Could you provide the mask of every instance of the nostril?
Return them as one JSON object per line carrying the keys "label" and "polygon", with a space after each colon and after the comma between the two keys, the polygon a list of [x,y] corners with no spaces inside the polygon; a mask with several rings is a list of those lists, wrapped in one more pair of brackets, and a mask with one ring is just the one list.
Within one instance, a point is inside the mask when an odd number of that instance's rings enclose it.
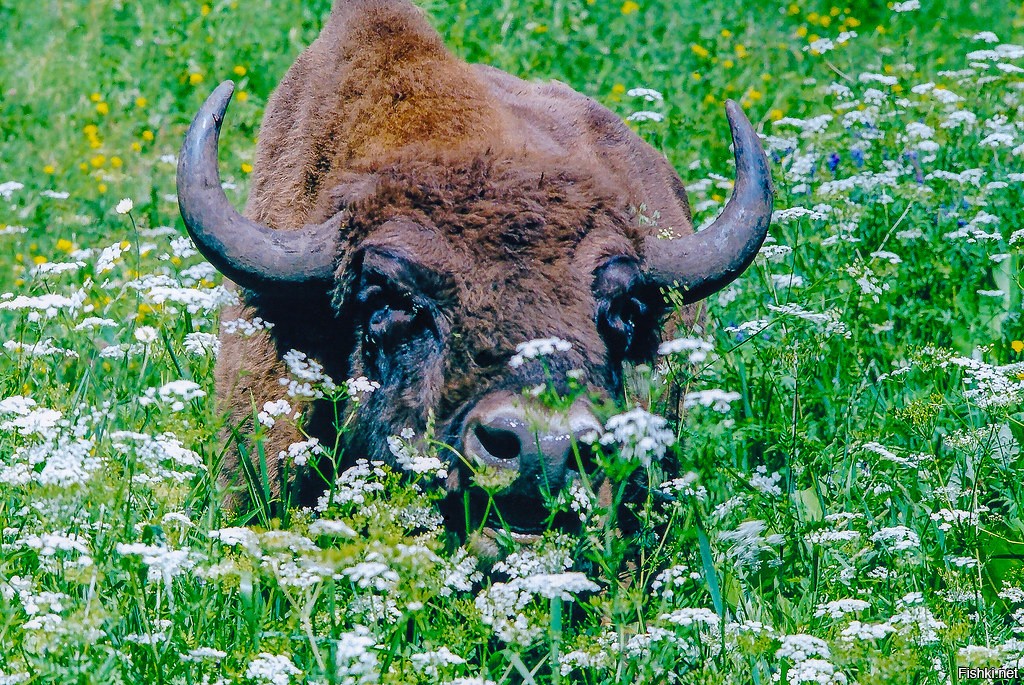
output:
{"label": "nostril", "polygon": [[498,459],[509,460],[518,458],[522,448],[519,437],[515,433],[503,428],[478,424],[474,429],[474,433],[481,446],[492,456]]}

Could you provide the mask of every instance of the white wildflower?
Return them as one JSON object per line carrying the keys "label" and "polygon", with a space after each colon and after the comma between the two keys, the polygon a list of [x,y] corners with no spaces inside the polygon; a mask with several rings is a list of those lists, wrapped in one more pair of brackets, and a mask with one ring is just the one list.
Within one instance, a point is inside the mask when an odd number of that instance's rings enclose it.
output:
{"label": "white wildflower", "polygon": [[555,337],[535,339],[517,345],[515,354],[508,363],[511,368],[520,368],[527,360],[552,355],[558,352],[568,352],[572,347],[571,342]]}

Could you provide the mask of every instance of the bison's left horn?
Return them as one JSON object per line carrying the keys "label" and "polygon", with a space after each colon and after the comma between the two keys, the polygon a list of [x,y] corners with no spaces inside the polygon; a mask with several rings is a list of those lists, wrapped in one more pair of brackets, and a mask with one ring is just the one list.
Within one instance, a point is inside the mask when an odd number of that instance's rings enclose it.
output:
{"label": "bison's left horn", "polygon": [[198,112],[187,133],[180,152],[177,173],[177,192],[180,211],[187,229],[201,253],[223,274],[243,287],[263,291],[329,282],[334,270],[339,230],[339,219],[294,230],[268,228],[247,218],[234,209],[222,189],[218,169],[218,143],[221,126],[235,86],[227,80],[211,94]]}
{"label": "bison's left horn", "polygon": [[667,239],[654,236],[647,238],[646,245],[648,269],[657,282],[681,289],[685,303],[696,302],[723,288],[735,279],[752,263],[765,239],[773,211],[773,189],[767,159],[754,129],[738,105],[727,100],[726,109],[732,135],[737,173],[733,193],[721,215],[707,228],[695,234]]}

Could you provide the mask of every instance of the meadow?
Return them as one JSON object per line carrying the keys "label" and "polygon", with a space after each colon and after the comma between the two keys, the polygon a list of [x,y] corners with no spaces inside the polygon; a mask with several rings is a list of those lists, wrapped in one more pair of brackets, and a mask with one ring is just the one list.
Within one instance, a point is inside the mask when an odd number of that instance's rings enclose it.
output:
{"label": "meadow", "polygon": [[[685,387],[683,416],[663,426],[646,414],[617,433],[611,416],[600,463],[619,475],[645,473],[652,490],[624,534],[584,487],[563,503],[587,520],[581,536],[549,533],[541,544],[515,552],[490,575],[440,526],[429,471],[411,474],[366,461],[345,472],[316,509],[242,512],[225,509],[218,471],[227,445],[212,395],[219,308],[233,297],[184,234],[174,194],[175,156],[191,116],[218,82],[232,78],[238,87],[221,143],[221,175],[235,206],[243,206],[262,109],[284,71],[317,33],[331,2],[0,0],[0,683],[441,683],[451,685],[522,683],[958,683],[958,667],[1024,667],[1024,324],[1021,314],[1024,214],[1024,5],[960,1],[707,3],[694,0],[422,2],[456,54],[534,79],[559,79],[609,106],[674,163],[688,188],[698,225],[713,220],[728,198],[733,171],[722,101],[737,99],[763,133],[778,193],[771,236],[751,270],[707,303],[704,329],[665,344],[656,366],[637,368],[620,416],[636,408],[672,416],[672,385]],[[646,454],[636,440],[647,435],[659,454]]]}

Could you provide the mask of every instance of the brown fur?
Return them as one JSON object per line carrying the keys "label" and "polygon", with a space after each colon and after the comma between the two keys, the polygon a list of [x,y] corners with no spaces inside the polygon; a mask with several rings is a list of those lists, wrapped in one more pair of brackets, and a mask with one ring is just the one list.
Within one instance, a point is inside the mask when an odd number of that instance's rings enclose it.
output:
{"label": "brown fur", "polygon": [[[494,387],[518,387],[538,381],[536,367],[510,373],[507,362],[518,342],[554,335],[573,341],[574,351],[552,362],[558,375],[572,368],[584,369],[591,387],[610,395],[619,383],[595,323],[594,270],[610,258],[622,255],[642,262],[643,236],[653,230],[693,231],[684,189],[669,164],[606,108],[560,83],[529,83],[490,67],[468,65],[452,56],[418,9],[404,0],[338,0],[319,38],[299,57],[269,101],[261,130],[247,214],[257,221],[281,229],[323,221],[339,212],[347,212],[332,311],[323,303],[282,309],[246,292],[243,305],[223,312],[224,320],[260,316],[277,322],[276,335],[224,336],[217,368],[217,394],[244,433],[250,426],[253,408],[284,395],[278,379],[287,376],[279,356],[293,346],[324,362],[337,379],[362,375],[393,384],[392,391],[376,393],[361,411],[348,456],[381,455],[385,438],[407,425],[422,432],[428,411],[436,414],[448,436],[475,398]],[[332,312],[350,312],[357,273],[378,250],[399,251],[436,277],[437,325],[445,346],[440,356],[420,355],[408,369],[395,359],[381,380],[366,363],[363,345],[347,314],[331,320]],[[277,422],[266,448],[270,467],[277,469],[276,454],[301,437],[284,422]],[[637,220],[637,210],[658,221],[656,228]],[[237,455],[224,469],[237,472]]]}

